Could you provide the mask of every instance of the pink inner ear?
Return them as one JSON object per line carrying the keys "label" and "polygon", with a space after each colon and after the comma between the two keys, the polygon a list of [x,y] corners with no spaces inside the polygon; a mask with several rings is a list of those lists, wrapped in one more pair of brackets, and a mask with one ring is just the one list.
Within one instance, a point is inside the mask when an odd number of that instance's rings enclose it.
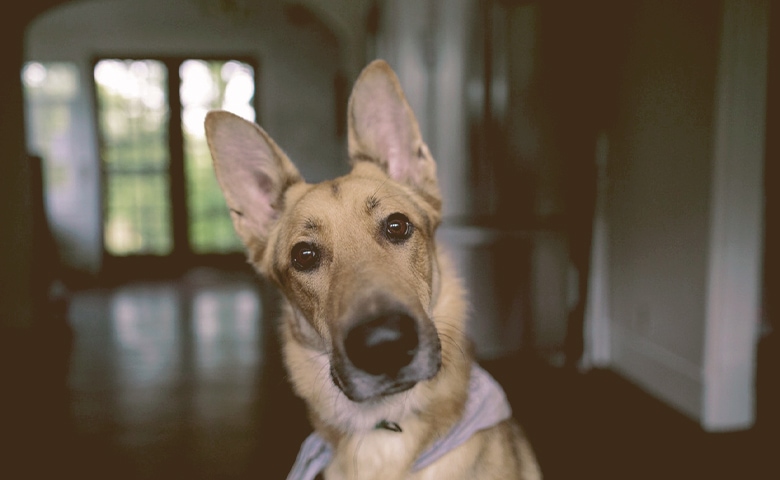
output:
{"label": "pink inner ear", "polygon": [[258,171],[250,173],[255,177],[255,182],[256,186],[261,192],[265,192],[269,200],[273,202],[274,190],[274,185],[272,179],[262,171]]}
{"label": "pink inner ear", "polygon": [[398,181],[416,183],[419,179],[418,164],[417,159],[412,154],[416,138],[404,105],[393,95],[386,90],[377,88],[374,92],[371,109],[363,108],[363,121],[358,127],[358,133],[367,146],[372,144],[376,150],[376,154],[387,162],[388,175]]}
{"label": "pink inner ear", "polygon": [[270,225],[277,216],[275,209],[279,194],[279,186],[275,184],[273,177],[257,168],[243,169],[228,170],[226,190],[227,196],[232,199],[232,209],[240,214],[241,222],[251,232],[245,232],[264,236],[268,232]]}
{"label": "pink inner ear", "polygon": [[254,177],[254,184],[251,188],[251,192],[247,206],[248,208],[253,210],[252,216],[258,224],[254,225],[261,232],[265,234],[268,230],[271,222],[275,220],[278,216],[277,210],[280,192],[278,191],[279,187],[270,176],[261,171],[255,171],[250,174]]}
{"label": "pink inner ear", "polygon": [[395,180],[405,183],[410,183],[415,185],[419,185],[419,173],[411,163],[412,159],[408,156],[404,156],[403,158],[397,158],[393,160],[388,159],[388,175]]}

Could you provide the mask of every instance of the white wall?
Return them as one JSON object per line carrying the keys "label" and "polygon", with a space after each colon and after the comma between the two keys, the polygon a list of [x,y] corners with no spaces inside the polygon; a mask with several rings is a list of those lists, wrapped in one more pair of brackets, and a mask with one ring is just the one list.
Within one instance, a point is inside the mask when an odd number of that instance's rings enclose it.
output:
{"label": "white wall", "polygon": [[[642,2],[632,33],[619,102],[619,115],[610,145],[610,186],[609,198],[611,307],[614,365],[628,374],[641,377],[652,375],[648,368],[666,368],[665,382],[676,381],[682,389],[698,378],[703,348],[708,237],[708,219],[713,111],[718,38],[717,4],[711,2],[705,12],[668,3],[654,4]],[[697,394],[691,394],[675,400],[687,411],[695,411]]]}
{"label": "white wall", "polygon": [[[700,422],[710,430],[748,427],[753,419],[753,376],[759,291],[763,155],[767,3],[726,0],[723,11],[719,2],[641,2],[631,26],[614,130],[609,133],[609,165],[605,217],[607,233],[604,244],[594,246],[601,261],[593,267],[605,266],[595,285],[605,286],[601,300],[609,307],[595,313],[607,316],[610,345],[600,360]],[[603,318],[590,319],[591,325],[604,325]]]}
{"label": "white wall", "polygon": [[70,142],[74,146],[71,168],[67,173],[75,201],[72,208],[59,208],[49,212],[58,234],[70,248],[66,252],[66,264],[92,271],[99,270],[101,254],[99,163],[91,103],[91,61],[98,55],[122,56],[167,55],[203,57],[241,55],[257,58],[259,65],[259,121],[296,163],[308,180],[317,181],[346,171],[345,140],[336,136],[333,84],[335,74],[340,65],[338,46],[330,44],[311,32],[291,26],[282,15],[281,2],[239,2],[242,12],[224,13],[217,8],[218,2],[175,0],[86,0],[66,4],[48,11],[35,20],[27,31],[25,56],[28,61],[65,61],[77,63],[82,73],[80,104],[77,109],[78,128]]}

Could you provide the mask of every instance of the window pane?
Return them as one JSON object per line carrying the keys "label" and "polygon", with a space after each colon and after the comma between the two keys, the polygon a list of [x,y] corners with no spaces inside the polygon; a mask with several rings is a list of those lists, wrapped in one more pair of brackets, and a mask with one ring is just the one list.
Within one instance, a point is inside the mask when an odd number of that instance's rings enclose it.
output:
{"label": "window pane", "polygon": [[144,253],[153,253],[160,254],[168,252],[172,249],[168,218],[168,175],[123,174],[109,176],[107,180],[107,189],[113,193],[107,197],[105,231],[106,247],[112,254],[121,255]]}
{"label": "window pane", "polygon": [[57,138],[68,133],[71,126],[73,105],[77,99],[79,83],[78,71],[76,65],[71,63],[47,63],[29,62],[24,67],[22,73],[23,84],[30,132],[28,146],[32,150],[48,159],[58,154],[56,142]]}
{"label": "window pane", "polygon": [[205,136],[203,124],[206,113],[213,109],[227,110],[250,120],[255,121],[253,102],[255,90],[254,71],[250,65],[235,61],[218,61],[186,60],[180,67],[181,85],[182,117],[184,137],[185,171],[187,179],[190,243],[194,253],[204,253],[240,251],[241,244],[233,229],[228,210],[216,180]]}
{"label": "window pane", "polygon": [[42,158],[46,208],[49,224],[65,257],[70,261],[88,255],[96,225],[92,224],[91,219],[82,213],[87,209],[95,209],[95,192],[78,180],[80,175],[92,168],[85,160],[87,156],[84,142],[80,142],[82,130],[79,116],[82,97],[81,82],[78,68],[74,63],[62,62],[27,62],[22,70],[27,128],[27,147],[29,152]]}
{"label": "window pane", "polygon": [[101,151],[106,179],[104,233],[105,247],[108,252],[115,255],[142,254],[164,255],[172,251],[168,173],[169,155],[167,143],[168,108],[165,87],[167,80],[165,66],[159,61],[103,60],[96,64],[94,74],[97,92],[98,122],[101,139]]}

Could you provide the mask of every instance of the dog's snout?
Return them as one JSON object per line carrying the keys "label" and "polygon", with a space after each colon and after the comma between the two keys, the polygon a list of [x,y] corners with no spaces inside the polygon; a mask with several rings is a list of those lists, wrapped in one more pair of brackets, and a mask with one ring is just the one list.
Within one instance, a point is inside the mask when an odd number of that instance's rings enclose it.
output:
{"label": "dog's snout", "polygon": [[407,314],[400,312],[392,312],[359,323],[349,330],[346,336],[344,345],[346,355],[355,367],[372,375],[386,375],[393,377],[404,367],[410,364],[414,358],[419,344],[417,326],[415,320]]}

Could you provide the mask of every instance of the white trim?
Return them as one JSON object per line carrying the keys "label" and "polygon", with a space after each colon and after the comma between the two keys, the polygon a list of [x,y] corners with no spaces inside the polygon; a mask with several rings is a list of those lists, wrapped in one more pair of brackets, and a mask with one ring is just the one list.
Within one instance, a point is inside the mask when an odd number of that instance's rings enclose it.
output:
{"label": "white trim", "polygon": [[585,314],[584,343],[584,350],[582,358],[582,367],[587,368],[593,367],[602,368],[609,367],[611,360],[611,346],[609,303],[609,241],[606,208],[607,186],[608,138],[606,133],[601,133],[597,139],[596,148],[596,160],[598,171],[596,207],[594,213],[591,249],[591,264],[589,274]]}
{"label": "white trim", "polygon": [[613,340],[612,347],[613,369],[634,382],[656,397],[669,404],[696,420],[700,420],[701,406],[701,394],[703,390],[701,370],[695,363],[629,330],[623,328],[618,324],[612,324],[611,336]]}
{"label": "white trim", "polygon": [[709,266],[707,292],[701,424],[707,430],[723,430],[749,427],[754,420],[754,396],[755,358],[760,306],[760,283],[763,229],[763,173],[765,134],[766,79],[768,38],[768,1],[725,0],[724,5],[715,117],[713,173],[711,199]]}

